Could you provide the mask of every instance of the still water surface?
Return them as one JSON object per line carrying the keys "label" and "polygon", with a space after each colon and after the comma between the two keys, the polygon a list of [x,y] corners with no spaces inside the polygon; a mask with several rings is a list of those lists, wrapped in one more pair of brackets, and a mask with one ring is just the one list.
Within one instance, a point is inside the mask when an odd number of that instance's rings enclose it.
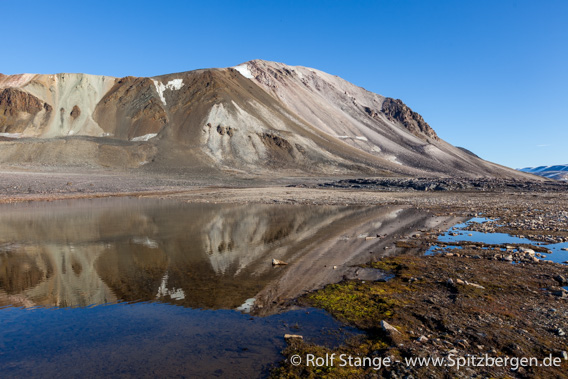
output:
{"label": "still water surface", "polygon": [[[302,334],[306,340],[333,346],[355,331],[345,327],[320,310],[286,308],[287,301],[321,285],[361,274],[352,265],[368,262],[370,256],[384,254],[384,246],[391,245],[397,234],[420,227],[432,227],[435,222],[430,216],[414,209],[391,206],[379,207],[187,204],[161,200],[119,199],[90,200],[0,207],[0,368],[3,377],[154,376],[246,377],[265,376],[271,366],[279,361],[285,333]],[[289,262],[288,266],[272,267],[272,258]],[[393,236],[373,239],[365,237],[378,235]]]}
{"label": "still water surface", "polygon": [[[547,243],[531,240],[526,237],[520,237],[502,233],[490,233],[475,231],[470,231],[466,229],[471,223],[483,223],[489,221],[489,219],[481,218],[472,218],[466,222],[457,224],[445,233],[439,236],[438,241],[443,242],[479,242],[494,245],[507,244],[512,245],[513,249],[510,251],[519,251],[518,245],[536,245],[545,247],[552,253],[543,257],[536,257],[542,260],[549,260],[556,263],[564,263],[568,262],[568,251],[564,250],[568,247],[568,242],[556,243]],[[435,250],[438,246],[432,246],[425,254],[434,254]],[[503,246],[502,250],[506,250]],[[456,248],[462,248],[458,246]]]}

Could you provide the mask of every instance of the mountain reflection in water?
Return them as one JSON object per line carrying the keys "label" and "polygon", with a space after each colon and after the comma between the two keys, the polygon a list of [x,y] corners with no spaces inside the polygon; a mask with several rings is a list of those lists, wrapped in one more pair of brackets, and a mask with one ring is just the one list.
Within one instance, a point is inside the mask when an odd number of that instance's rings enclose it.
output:
{"label": "mountain reflection in water", "polygon": [[[0,306],[83,307],[89,305],[123,302],[157,301],[195,308],[220,309],[251,309],[260,315],[276,312],[279,304],[304,292],[341,279],[351,269],[350,265],[368,262],[371,256],[385,254],[384,246],[392,246],[395,236],[411,229],[434,226],[442,221],[418,210],[396,206],[381,207],[206,204],[190,204],[159,200],[118,199],[80,201],[8,206],[4,206],[0,214]],[[274,267],[270,264],[273,258],[289,262],[288,266]],[[365,239],[377,234],[388,234],[385,239]]]}

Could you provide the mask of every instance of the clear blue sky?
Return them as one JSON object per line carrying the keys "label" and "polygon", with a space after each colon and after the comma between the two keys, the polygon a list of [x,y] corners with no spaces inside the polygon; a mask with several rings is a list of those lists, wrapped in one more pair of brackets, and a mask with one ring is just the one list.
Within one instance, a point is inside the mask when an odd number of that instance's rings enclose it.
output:
{"label": "clear blue sky", "polygon": [[568,1],[459,0],[323,1],[236,1],[52,1],[0,0],[0,32],[3,38],[0,53],[0,72],[6,74],[76,72],[116,76],[149,76],[209,67],[226,67],[257,58],[316,68],[342,77],[371,91],[402,100],[424,117],[443,139],[455,145],[466,147],[486,159],[515,168],[530,166],[568,163]]}

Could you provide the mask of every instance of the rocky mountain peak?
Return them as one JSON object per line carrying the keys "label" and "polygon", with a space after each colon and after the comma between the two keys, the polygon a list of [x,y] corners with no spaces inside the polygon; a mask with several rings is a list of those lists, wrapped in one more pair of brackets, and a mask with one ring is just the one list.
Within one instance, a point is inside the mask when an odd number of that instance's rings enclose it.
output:
{"label": "rocky mountain peak", "polygon": [[421,115],[413,111],[399,99],[386,98],[382,105],[382,113],[384,113],[389,120],[398,122],[400,123],[413,134],[420,137],[424,136],[432,139],[439,140],[438,136],[432,128],[426,123]]}

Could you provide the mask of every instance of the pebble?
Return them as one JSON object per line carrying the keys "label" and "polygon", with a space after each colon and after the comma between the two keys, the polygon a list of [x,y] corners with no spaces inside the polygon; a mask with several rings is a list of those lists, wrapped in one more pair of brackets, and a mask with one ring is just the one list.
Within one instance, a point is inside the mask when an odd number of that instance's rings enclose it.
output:
{"label": "pebble", "polygon": [[303,339],[303,336],[301,335],[289,334],[285,334],[284,337],[286,339]]}
{"label": "pebble", "polygon": [[523,253],[530,256],[535,256],[535,251],[531,249],[524,248],[520,251]]}
{"label": "pebble", "polygon": [[464,282],[469,286],[470,286],[480,289],[484,289],[486,288],[476,283],[466,282],[468,281]]}
{"label": "pebble", "polygon": [[401,332],[393,326],[386,322],[387,321],[382,320],[381,322],[381,326],[383,330],[389,334],[393,334],[393,333],[397,334],[401,334]]}

